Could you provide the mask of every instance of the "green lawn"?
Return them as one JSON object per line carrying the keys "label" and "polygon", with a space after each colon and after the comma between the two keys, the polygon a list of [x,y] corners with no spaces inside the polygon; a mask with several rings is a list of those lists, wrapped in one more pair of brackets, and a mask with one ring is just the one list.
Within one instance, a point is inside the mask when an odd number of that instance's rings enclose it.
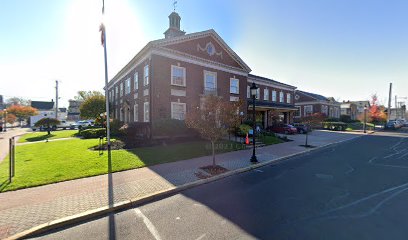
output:
{"label": "green lawn", "polygon": [[34,132],[26,134],[20,137],[18,141],[19,143],[30,142],[40,141],[48,139],[54,139],[63,138],[74,137],[75,134],[78,133],[78,130],[60,130],[56,131],[51,131],[51,134],[49,135],[48,136],[47,132]]}
{"label": "green lawn", "polygon": [[282,140],[274,136],[263,136],[261,139],[264,144],[269,145],[281,143],[283,142]]}
{"label": "green lawn", "polygon": [[[348,123],[347,126],[346,131],[361,130],[363,130],[364,126],[364,123],[360,122],[356,122],[354,123]],[[372,129],[374,126],[375,125],[371,123],[367,123],[366,127],[367,127],[368,130]]]}
{"label": "green lawn", "polygon": [[[99,139],[72,139],[72,140],[41,142],[33,144],[17,146],[16,149],[15,176],[12,183],[8,183],[8,157],[0,165],[0,192],[36,186],[68,180],[103,174],[108,172],[108,161],[106,152],[100,157],[97,151],[91,151],[90,148],[98,144]],[[139,148],[131,150],[112,150],[112,163],[111,167],[113,172],[170,162],[208,155],[212,152],[207,142],[201,141],[170,145],[164,146]],[[224,144],[229,147],[218,148],[217,153],[233,151],[241,148],[241,144]]]}

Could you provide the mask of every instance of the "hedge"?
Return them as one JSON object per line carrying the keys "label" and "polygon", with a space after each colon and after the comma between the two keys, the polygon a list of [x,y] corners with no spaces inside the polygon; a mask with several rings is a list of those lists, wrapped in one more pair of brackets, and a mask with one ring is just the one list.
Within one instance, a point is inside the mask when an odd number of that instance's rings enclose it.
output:
{"label": "hedge", "polygon": [[347,127],[347,124],[343,122],[322,122],[322,127],[325,129],[340,131],[345,131]]}
{"label": "hedge", "polygon": [[105,137],[106,135],[106,129],[104,128],[91,128],[93,129],[88,129],[80,131],[79,134],[81,136],[86,139],[93,138]]}

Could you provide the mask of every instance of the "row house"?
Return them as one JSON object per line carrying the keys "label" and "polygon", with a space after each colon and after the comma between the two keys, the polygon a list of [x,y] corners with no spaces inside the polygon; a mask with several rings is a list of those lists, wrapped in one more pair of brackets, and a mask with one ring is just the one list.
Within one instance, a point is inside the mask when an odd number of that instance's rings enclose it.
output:
{"label": "row house", "polygon": [[[184,120],[186,113],[191,109],[200,106],[201,99],[206,95],[212,94],[231,101],[247,100],[246,103],[250,103],[250,97],[248,93],[250,84],[254,82],[260,86],[256,110],[265,126],[271,125],[273,121],[272,112],[282,120],[288,123],[292,122],[293,116],[295,110],[293,98],[295,87],[269,79],[249,74],[251,69],[224,41],[213,29],[205,31],[188,34],[180,30],[180,17],[175,11],[169,15],[169,29],[164,33],[165,38],[149,42],[140,52],[108,82],[108,96],[111,108],[111,116],[124,122],[142,122],[150,124],[157,119],[175,119]],[[245,105],[240,111],[242,115],[246,116],[248,111],[251,111],[251,106]]]}
{"label": "row house", "polygon": [[257,121],[261,120],[264,127],[271,126],[278,123],[285,123],[289,124],[293,122],[294,114],[296,110],[294,103],[294,96],[296,87],[263,77],[258,76],[250,74],[248,75],[247,96],[247,105],[249,110],[248,117],[252,116],[252,101],[250,98],[250,85],[254,82],[258,87],[258,91],[256,99],[256,111]]}
{"label": "row house", "polygon": [[321,95],[303,91],[296,90],[295,95],[295,105],[297,109],[295,115],[295,120],[299,119],[306,116],[309,116],[316,113],[322,113],[330,118],[340,118],[341,104],[332,98],[328,98]]}
{"label": "row house", "polygon": [[356,103],[349,101],[343,101],[341,104],[341,115],[348,116],[349,116],[351,120],[356,120],[358,116],[358,107]]}

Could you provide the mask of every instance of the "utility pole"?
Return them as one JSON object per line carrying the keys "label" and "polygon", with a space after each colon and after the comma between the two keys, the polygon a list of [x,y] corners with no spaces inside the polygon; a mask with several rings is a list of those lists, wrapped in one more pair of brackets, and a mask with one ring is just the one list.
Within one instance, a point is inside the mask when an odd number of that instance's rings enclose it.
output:
{"label": "utility pole", "polygon": [[387,121],[391,120],[390,119],[391,111],[391,106],[392,90],[392,83],[390,83],[389,92],[388,107],[387,117]]}
{"label": "utility pole", "polygon": [[55,119],[58,119],[58,80],[56,80],[56,88],[55,86],[56,90],[56,98],[55,113]]}
{"label": "utility pole", "polygon": [[[106,28],[104,24],[106,23],[102,22],[100,29],[102,35],[101,36],[102,43],[104,48],[104,55],[105,75],[105,94],[106,114],[106,125],[107,141],[108,155],[110,155],[111,148],[110,133],[110,117],[109,113],[110,113],[109,106],[109,102],[108,81],[108,73],[107,58],[106,37]],[[103,3],[102,10],[102,15],[104,15],[104,0],[101,2]]]}

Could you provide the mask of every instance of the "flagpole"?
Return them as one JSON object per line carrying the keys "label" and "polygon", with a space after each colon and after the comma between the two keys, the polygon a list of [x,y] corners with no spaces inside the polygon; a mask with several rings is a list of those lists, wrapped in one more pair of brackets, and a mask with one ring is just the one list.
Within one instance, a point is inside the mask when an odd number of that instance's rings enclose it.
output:
{"label": "flagpole", "polygon": [[[108,155],[110,155],[111,148],[110,133],[110,118],[109,101],[108,82],[108,73],[107,58],[106,39],[106,29],[104,24],[103,22],[101,26],[102,30],[102,34],[104,51],[104,55],[105,75],[105,94],[106,114],[106,127],[107,141]],[[103,0],[102,15],[104,15],[104,0]]]}

